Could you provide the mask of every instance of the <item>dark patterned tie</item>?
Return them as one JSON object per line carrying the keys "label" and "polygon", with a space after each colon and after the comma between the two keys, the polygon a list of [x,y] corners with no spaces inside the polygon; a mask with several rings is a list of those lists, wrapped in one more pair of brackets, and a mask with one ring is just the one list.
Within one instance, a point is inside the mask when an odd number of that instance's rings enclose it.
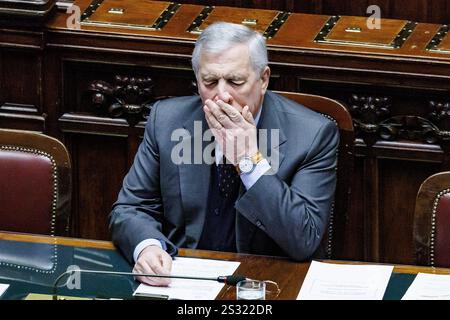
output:
{"label": "dark patterned tie", "polygon": [[228,198],[236,196],[239,190],[240,182],[240,178],[234,165],[230,164],[226,164],[225,158],[224,156],[223,162],[217,165],[219,190],[222,196]]}

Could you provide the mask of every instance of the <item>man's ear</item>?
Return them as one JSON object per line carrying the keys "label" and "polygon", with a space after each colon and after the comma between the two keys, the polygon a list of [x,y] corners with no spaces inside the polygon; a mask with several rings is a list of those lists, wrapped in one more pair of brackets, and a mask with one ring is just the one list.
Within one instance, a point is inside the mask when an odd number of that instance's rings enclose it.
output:
{"label": "man's ear", "polygon": [[269,67],[267,66],[266,66],[263,71],[261,77],[262,85],[261,90],[262,88],[262,94],[264,95],[268,87],[270,78],[271,71]]}

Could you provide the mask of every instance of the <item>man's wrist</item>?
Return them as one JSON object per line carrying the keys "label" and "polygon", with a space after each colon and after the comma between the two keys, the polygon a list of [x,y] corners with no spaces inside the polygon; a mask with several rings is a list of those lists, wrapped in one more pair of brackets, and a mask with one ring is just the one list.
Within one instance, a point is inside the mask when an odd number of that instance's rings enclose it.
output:
{"label": "man's wrist", "polygon": [[248,174],[244,174],[240,175],[240,178],[245,187],[246,190],[248,190],[264,175],[271,169],[271,167],[268,161],[264,158],[255,166],[255,168],[252,172]]}
{"label": "man's wrist", "polygon": [[164,242],[157,239],[147,239],[142,241],[135,247],[135,249],[133,255],[134,261],[136,262],[144,249],[150,246],[156,246],[164,250],[166,250]]}
{"label": "man's wrist", "polygon": [[[258,150],[251,156],[245,156],[238,160],[238,162],[236,166],[235,167],[239,175],[244,174],[248,174],[252,172],[258,163],[264,159],[264,158],[260,151]],[[251,170],[250,166],[252,166]]]}

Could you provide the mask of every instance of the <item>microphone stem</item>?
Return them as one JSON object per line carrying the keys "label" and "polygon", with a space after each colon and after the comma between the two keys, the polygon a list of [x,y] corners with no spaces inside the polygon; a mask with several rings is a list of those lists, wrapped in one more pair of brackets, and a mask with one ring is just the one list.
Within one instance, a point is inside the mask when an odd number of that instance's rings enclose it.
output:
{"label": "microphone stem", "polygon": [[66,275],[70,274],[74,274],[77,272],[81,273],[102,274],[117,275],[136,276],[140,276],[160,278],[170,278],[181,279],[202,280],[219,281],[219,278],[199,277],[184,276],[170,275],[160,275],[141,273],[125,272],[121,272],[93,270],[84,270],[80,269],[76,270],[67,271],[61,274],[55,281],[53,285],[53,300],[57,300],[57,291],[58,285],[61,279]]}

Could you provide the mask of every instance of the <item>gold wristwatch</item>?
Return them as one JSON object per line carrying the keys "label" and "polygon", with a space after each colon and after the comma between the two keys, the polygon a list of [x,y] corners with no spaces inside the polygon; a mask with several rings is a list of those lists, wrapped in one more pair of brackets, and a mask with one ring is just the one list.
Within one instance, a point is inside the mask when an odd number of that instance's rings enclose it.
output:
{"label": "gold wristwatch", "polygon": [[236,169],[239,175],[242,174],[248,174],[252,172],[256,166],[263,158],[262,154],[258,151],[254,156],[250,157],[247,156],[240,159],[237,165],[236,164]]}

